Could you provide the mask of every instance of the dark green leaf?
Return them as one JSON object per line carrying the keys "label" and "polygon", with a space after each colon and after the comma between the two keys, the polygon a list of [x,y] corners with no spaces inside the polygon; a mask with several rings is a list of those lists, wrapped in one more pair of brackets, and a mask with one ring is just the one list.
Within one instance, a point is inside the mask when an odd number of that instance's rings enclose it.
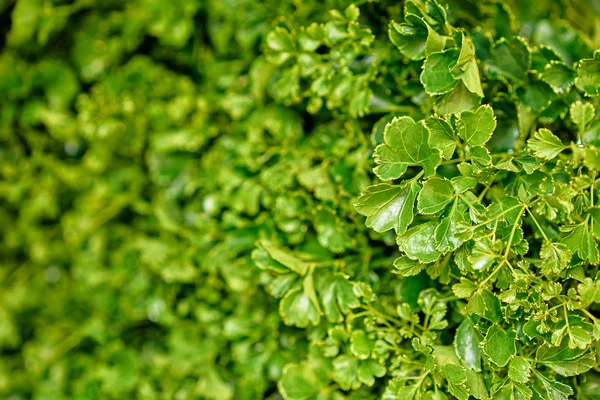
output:
{"label": "dark green leaf", "polygon": [[454,341],[454,345],[457,356],[461,359],[464,365],[476,371],[481,371],[481,356],[480,345],[483,339],[483,337],[477,330],[472,322],[469,318],[465,318],[457,329]]}
{"label": "dark green leaf", "polygon": [[556,61],[552,61],[546,66],[542,75],[542,79],[551,86],[556,93],[563,93],[569,90],[574,82],[576,75],[574,71],[564,63]]}
{"label": "dark green leaf", "polygon": [[490,54],[490,58],[487,62],[487,69],[490,74],[495,77],[504,77],[517,83],[523,82],[526,78],[526,74],[530,67],[531,63],[531,58],[530,51],[526,42],[521,37],[515,37],[509,40],[501,39],[493,46]]}

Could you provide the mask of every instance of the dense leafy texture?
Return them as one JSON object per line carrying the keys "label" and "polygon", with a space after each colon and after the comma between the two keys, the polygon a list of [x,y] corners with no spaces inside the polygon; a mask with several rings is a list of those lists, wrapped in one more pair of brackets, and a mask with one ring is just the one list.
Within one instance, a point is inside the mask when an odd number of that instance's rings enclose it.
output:
{"label": "dense leafy texture", "polygon": [[328,400],[351,399],[594,399],[600,397],[597,352],[600,340],[600,210],[597,184],[600,177],[600,9],[596,0],[487,1],[240,0],[134,1],[0,0],[0,262],[0,397],[11,399],[259,399]]}

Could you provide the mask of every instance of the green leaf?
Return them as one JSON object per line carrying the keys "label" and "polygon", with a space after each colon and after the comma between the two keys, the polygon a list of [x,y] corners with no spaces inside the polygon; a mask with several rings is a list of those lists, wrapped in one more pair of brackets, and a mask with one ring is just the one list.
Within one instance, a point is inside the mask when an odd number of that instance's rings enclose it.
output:
{"label": "green leaf", "polygon": [[476,187],[478,183],[477,179],[471,177],[463,176],[459,176],[451,179],[451,181],[453,186],[456,193],[462,194]]}
{"label": "green leaf", "polygon": [[354,4],[349,5],[344,11],[344,14],[346,18],[350,21],[357,21],[360,15],[360,9]]}
{"label": "green leaf", "polygon": [[499,256],[494,250],[491,243],[488,238],[483,238],[483,239],[475,241],[475,245],[474,245],[470,255],[468,257],[469,262],[470,262],[473,269],[476,270],[486,271],[495,263]]}
{"label": "green leaf", "polygon": [[342,390],[357,390],[361,385],[361,381],[358,376],[359,361],[353,357],[346,355],[340,355],[333,362],[333,378],[339,385]]}
{"label": "green leaf", "polygon": [[595,96],[600,94],[600,49],[594,53],[594,57],[591,59],[584,59],[579,62],[577,69],[577,74],[576,85],[589,96]]}
{"label": "green leaf", "polygon": [[40,0],[21,0],[16,3],[12,13],[12,28],[8,37],[9,43],[16,45],[21,45],[35,39],[36,27],[38,25],[38,21],[42,18],[44,9]]}
{"label": "green leaf", "polygon": [[580,138],[586,130],[587,125],[593,120],[595,112],[594,106],[589,103],[585,103],[578,101],[571,104],[569,111],[571,120],[577,125]]}
{"label": "green leaf", "polygon": [[478,108],[475,112],[469,111],[465,111],[460,114],[460,118],[457,123],[459,136],[470,146],[480,146],[486,143],[490,138],[496,127],[496,120],[492,108],[486,104]]}
{"label": "green leaf", "polygon": [[554,276],[558,274],[567,267],[572,255],[571,252],[565,244],[561,243],[553,243],[545,240],[540,249],[540,257],[542,260],[542,274],[549,276]]}
{"label": "green leaf", "polygon": [[456,149],[457,139],[456,135],[450,124],[443,118],[434,116],[427,119],[427,125],[430,130],[430,141],[433,146],[441,150],[444,159],[449,160],[451,159]]}
{"label": "green leaf", "polygon": [[416,226],[410,229],[402,235],[397,236],[397,243],[401,251],[403,251],[410,259],[417,260],[423,263],[430,263],[436,260],[440,257],[440,253],[435,249],[435,245],[431,238],[434,234],[437,225],[435,221],[430,221]]}
{"label": "green leaf", "polygon": [[450,393],[460,400],[467,400],[469,396],[466,386],[467,377],[464,369],[458,365],[452,364],[447,364],[442,367],[442,374],[446,379],[448,383],[448,389]]}
{"label": "green leaf", "polygon": [[135,357],[133,350],[120,349],[113,352],[110,357],[111,367],[107,372],[106,383],[111,386],[113,390],[124,391],[130,390],[134,383],[137,375],[138,363],[139,358]]}
{"label": "green leaf", "polygon": [[253,253],[253,258],[257,266],[262,269],[269,269],[283,274],[289,270],[293,271],[302,276],[306,274],[308,268],[307,264],[290,253],[266,241],[261,241]]}
{"label": "green leaf", "polygon": [[450,92],[437,98],[435,104],[435,109],[437,113],[443,116],[446,116],[450,114],[458,114],[464,111],[477,109],[481,102],[481,97],[469,91],[462,81],[458,81],[458,83],[454,89]]}
{"label": "green leaf", "polygon": [[413,12],[407,12],[405,15],[405,23],[397,23],[392,21],[388,28],[388,33],[390,40],[404,56],[414,60],[422,59],[428,54],[443,50],[446,42],[446,37],[437,33],[426,21],[426,20]]}
{"label": "green leaf", "polygon": [[471,38],[461,33],[461,47],[460,54],[456,63],[451,72],[455,79],[461,79],[469,91],[481,97],[484,96],[478,67],[475,55],[475,49]]}
{"label": "green leaf", "polygon": [[458,52],[454,49],[449,49],[445,51],[430,54],[422,65],[423,70],[420,76],[420,79],[427,93],[431,95],[441,95],[449,92],[455,87],[456,83],[455,77],[453,75],[450,71],[450,66],[456,63]]}
{"label": "green leaf", "polygon": [[443,51],[447,41],[448,37],[438,33],[428,24],[427,25],[428,35],[426,43],[425,52],[426,56],[431,54],[437,52]]}
{"label": "green leaf", "polygon": [[483,166],[489,166],[492,162],[492,158],[490,152],[485,147],[481,146],[476,146],[469,149],[469,155],[471,160]]}
{"label": "green leaf", "polygon": [[270,32],[267,36],[266,45],[272,50],[278,52],[291,52],[295,51],[295,42],[290,33],[286,30],[282,28],[277,28]]}
{"label": "green leaf", "polygon": [[279,389],[285,400],[306,400],[318,394],[323,384],[318,378],[313,369],[306,363],[299,364],[289,364],[284,367],[282,378],[279,383]]}
{"label": "green leaf", "polygon": [[565,400],[571,395],[573,395],[573,391],[571,387],[556,381],[551,380],[539,372],[535,370],[533,372],[535,379],[533,387],[534,391],[540,399],[547,399]]}
{"label": "green leaf", "polygon": [[582,259],[587,261],[592,264],[596,264],[600,261],[600,257],[597,246],[593,237],[590,232],[588,224],[585,220],[584,222],[574,225],[561,226],[561,231],[569,233],[561,240],[565,245]]}
{"label": "green leaf", "polygon": [[490,58],[486,64],[488,73],[494,77],[501,77],[517,83],[521,83],[525,81],[527,72],[530,68],[531,62],[531,57],[529,48],[525,40],[519,37],[515,37],[509,40],[502,38],[494,45],[490,53]]}
{"label": "green leaf", "polygon": [[[294,65],[293,67],[282,72],[273,86],[273,90],[275,97],[282,99],[287,99],[293,101],[298,101],[299,99],[300,83],[301,73],[299,65]],[[284,58],[284,63],[288,59],[283,57],[290,53],[277,53],[278,56]]]}
{"label": "green leaf", "polygon": [[510,383],[505,384],[501,389],[496,395],[493,399],[504,400],[529,400],[532,398],[533,394],[532,390],[525,385],[509,381]]}
{"label": "green leaf", "polygon": [[352,246],[352,241],[345,229],[344,225],[334,213],[325,209],[319,209],[315,215],[315,223],[314,225],[318,235],[318,239],[322,246],[334,253],[340,253]]}
{"label": "green leaf", "polygon": [[389,24],[388,33],[390,40],[398,49],[405,56],[411,59],[421,59],[425,57],[425,50],[428,33],[422,22],[415,19],[418,26],[412,26],[406,23],[397,23],[393,21]]}
{"label": "green leaf", "polygon": [[549,129],[542,128],[535,133],[533,138],[528,140],[528,144],[536,157],[548,159],[553,159],[566,148],[558,137],[556,137]]}
{"label": "green leaf", "polygon": [[323,295],[323,310],[328,320],[332,322],[341,322],[343,319],[343,314],[348,314],[351,310],[360,306],[360,302],[355,292],[352,283],[347,280],[344,276],[336,275],[329,284]]}
{"label": "green leaf", "polygon": [[551,61],[545,68],[542,74],[542,80],[549,84],[556,93],[560,94],[568,91],[573,84],[576,76],[575,71],[574,71],[564,63],[556,61]]}
{"label": "green leaf", "polygon": [[549,108],[556,97],[553,89],[546,83],[538,78],[536,74],[531,74],[526,85],[518,88],[516,92],[520,101],[534,113],[540,113]]}
{"label": "green leaf", "polygon": [[298,275],[292,272],[293,273],[285,273],[281,275],[276,276],[268,286],[269,292],[273,297],[278,298],[282,297],[291,289],[294,284],[298,279]]}
{"label": "green leaf", "polygon": [[298,180],[301,185],[314,192],[316,197],[321,200],[332,201],[336,198],[335,188],[326,170],[320,166],[304,170],[298,174]]}
{"label": "green leaf", "polygon": [[587,349],[591,342],[591,338],[589,333],[583,327],[577,326],[570,326],[567,330],[569,341],[569,348],[575,349],[573,348]]}
{"label": "green leaf", "polygon": [[354,205],[357,212],[367,217],[366,226],[372,228],[378,232],[385,232],[393,228],[398,235],[404,233],[413,220],[414,216],[414,203],[420,188],[419,183],[413,182],[414,183],[395,186],[387,184],[380,184],[369,187],[363,192]]}
{"label": "green leaf", "polygon": [[384,377],[387,371],[386,368],[375,360],[371,359],[360,362],[357,372],[357,376],[360,381],[364,384],[368,386],[373,386],[375,382],[375,377]]}
{"label": "green leaf", "polygon": [[322,311],[316,293],[313,276],[314,268],[310,268],[308,273],[304,278],[302,285],[304,293],[308,299],[309,299],[319,315],[321,315]]}
{"label": "green leaf", "polygon": [[494,165],[495,168],[513,172],[517,173],[519,172],[519,168],[517,167],[513,161],[513,158],[509,158],[507,159],[499,162]]}
{"label": "green leaf", "polygon": [[467,221],[467,206],[455,199],[452,207],[450,211],[441,221],[435,231],[435,239],[436,249],[441,252],[444,253],[455,250],[463,244],[467,240],[471,238],[470,231],[464,232],[463,229],[464,225]]}
{"label": "green leaf", "polygon": [[530,156],[522,156],[514,159],[520,167],[526,174],[530,175],[539,170],[542,166],[542,162]]}
{"label": "green leaf", "polygon": [[316,325],[320,322],[320,314],[310,297],[306,295],[304,291],[298,288],[289,291],[281,301],[279,307],[280,314],[287,325],[300,327],[301,328],[307,327],[309,324]]}
{"label": "green leaf", "polygon": [[422,166],[426,177],[432,176],[441,161],[441,156],[438,149],[431,147],[430,142],[430,134],[429,130],[422,120],[416,124],[413,119],[409,117],[396,118],[386,126],[384,133],[384,139],[385,143],[378,146],[375,150],[374,158],[377,166],[374,171],[381,179],[385,180],[396,179],[402,176],[406,171],[409,166]]}
{"label": "green leaf", "polygon": [[600,281],[594,280],[588,277],[583,282],[578,285],[577,289],[579,293],[580,299],[580,304],[582,308],[587,308],[593,303],[600,302]]}
{"label": "green leaf", "polygon": [[468,298],[479,288],[476,284],[469,280],[465,278],[461,278],[459,283],[455,284],[452,289],[455,295],[460,298]]}
{"label": "green leaf", "polygon": [[521,383],[526,383],[529,379],[531,373],[530,369],[531,367],[529,362],[525,358],[518,356],[511,361],[508,370],[508,374],[511,379],[516,382]]}
{"label": "green leaf", "polygon": [[395,399],[400,398],[408,400],[413,400],[421,388],[421,385],[417,383],[413,384],[405,385],[405,382],[400,379],[398,380],[390,380],[383,395],[383,398],[388,399]]}
{"label": "green leaf", "polygon": [[434,214],[444,209],[452,200],[454,196],[454,191],[451,183],[447,180],[434,177],[424,182],[423,187],[418,195],[417,208],[421,214]]}
{"label": "green leaf", "polygon": [[475,315],[484,316],[486,311],[486,305],[483,297],[480,291],[476,291],[469,299],[467,304],[463,311],[465,315],[469,316],[475,314]]}
{"label": "green leaf", "polygon": [[[0,50],[0,244],[0,349],[0,397],[51,399],[154,398],[356,400],[540,399],[599,398],[596,354],[600,346],[600,257],[597,248],[600,237],[600,126],[597,76],[600,11],[595,0],[536,1],[468,0],[343,1],[217,0],[180,1],[0,0],[4,49]],[[382,35],[380,22],[392,20],[389,39]]]}
{"label": "green leaf", "polygon": [[482,374],[469,369],[465,370],[467,377],[467,382],[466,384],[469,394],[475,398],[481,400],[489,400],[489,393],[484,380]]}
{"label": "green leaf", "polygon": [[409,259],[406,255],[395,259],[393,265],[395,269],[393,272],[397,274],[401,275],[405,277],[418,275],[426,266],[417,261]]}
{"label": "green leaf", "polygon": [[492,325],[489,329],[485,337],[483,344],[483,352],[488,356],[490,361],[500,367],[503,367],[507,365],[509,360],[516,354],[516,347],[515,343],[516,335],[514,331],[504,329],[496,325]]}
{"label": "green leaf", "polygon": [[456,332],[454,340],[454,347],[457,355],[466,367],[476,371],[481,371],[481,354],[480,345],[483,339],[483,337],[475,327],[470,318],[465,318],[459,326]]}
{"label": "green leaf", "polygon": [[568,347],[568,341],[564,340],[560,346],[552,347],[547,344],[540,346],[537,351],[536,356],[538,363],[543,364],[562,376],[575,376],[586,372],[592,368],[595,364],[595,357],[584,349],[572,348]]}
{"label": "green leaf", "polygon": [[596,239],[600,239],[600,207],[589,207],[587,211],[591,217],[592,221],[592,231],[593,235]]}
{"label": "green leaf", "polygon": [[350,340],[351,345],[350,349],[353,354],[361,360],[365,360],[368,359],[374,347],[374,342],[369,339],[366,333],[362,330],[356,330],[352,332]]}
{"label": "green leaf", "polygon": [[501,310],[501,305],[500,301],[497,296],[488,290],[484,290],[480,292],[485,306],[485,311],[480,315],[491,322],[497,324],[503,321],[503,316]]}
{"label": "green leaf", "polygon": [[221,375],[216,368],[210,367],[203,371],[203,377],[199,380],[195,390],[198,395],[204,396],[208,399],[233,399],[234,391],[232,388],[226,381],[224,381]]}
{"label": "green leaf", "polygon": [[600,171],[600,149],[590,146],[583,149],[583,163],[589,170],[594,171]]}

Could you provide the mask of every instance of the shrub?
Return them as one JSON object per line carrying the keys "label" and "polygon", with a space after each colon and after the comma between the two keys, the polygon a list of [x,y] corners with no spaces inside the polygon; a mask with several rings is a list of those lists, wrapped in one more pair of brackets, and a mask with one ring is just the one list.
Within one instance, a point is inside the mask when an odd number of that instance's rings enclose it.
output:
{"label": "shrub", "polygon": [[0,3],[3,48],[0,59],[0,255],[3,267],[0,273],[0,395],[13,399],[344,399],[592,399],[600,397],[597,357],[600,323],[598,171],[600,167],[600,25],[598,1],[458,1],[265,0],[111,1],[10,0]]}

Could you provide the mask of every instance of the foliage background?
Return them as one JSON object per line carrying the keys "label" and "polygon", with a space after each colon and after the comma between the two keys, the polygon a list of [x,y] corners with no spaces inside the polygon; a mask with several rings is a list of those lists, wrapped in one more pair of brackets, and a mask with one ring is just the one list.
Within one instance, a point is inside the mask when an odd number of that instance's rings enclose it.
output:
{"label": "foliage background", "polygon": [[[412,354],[410,322],[400,321],[398,307],[406,303],[423,314],[426,288],[452,297],[451,285],[433,273],[405,279],[394,274],[393,261],[400,255],[392,232],[375,233],[353,206],[361,191],[379,180],[372,173],[374,147],[382,141],[383,128],[394,116],[409,115],[415,120],[459,111],[453,105],[471,109],[483,102],[462,92],[459,99],[424,90],[421,76],[423,57],[406,55],[387,35],[390,21],[404,22],[404,2],[345,0],[131,0],[0,0],[0,351],[0,396],[11,399],[171,399],[346,398],[395,398],[402,394],[393,379],[403,375],[403,354]],[[520,34],[534,46],[549,45],[570,68],[600,47],[600,4],[597,0],[513,2],[454,0],[445,2],[449,24],[493,42]],[[561,93],[522,70],[527,84],[495,78],[493,67],[482,72],[486,103],[492,103],[498,123],[489,149],[496,154],[520,150],[531,133],[544,125],[565,133],[575,129],[567,116],[570,103],[583,98],[598,109],[598,98],[571,83]],[[458,301],[442,311],[447,330],[431,333],[430,341],[450,346],[465,303]],[[564,379],[579,385],[578,398],[593,398],[599,380],[589,372],[587,380]],[[278,264],[291,248],[294,252],[293,266]],[[582,129],[598,136],[597,117]],[[438,384],[446,393],[451,382],[448,370]],[[313,292],[324,310],[312,310]],[[435,389],[428,398],[446,398]]]}

